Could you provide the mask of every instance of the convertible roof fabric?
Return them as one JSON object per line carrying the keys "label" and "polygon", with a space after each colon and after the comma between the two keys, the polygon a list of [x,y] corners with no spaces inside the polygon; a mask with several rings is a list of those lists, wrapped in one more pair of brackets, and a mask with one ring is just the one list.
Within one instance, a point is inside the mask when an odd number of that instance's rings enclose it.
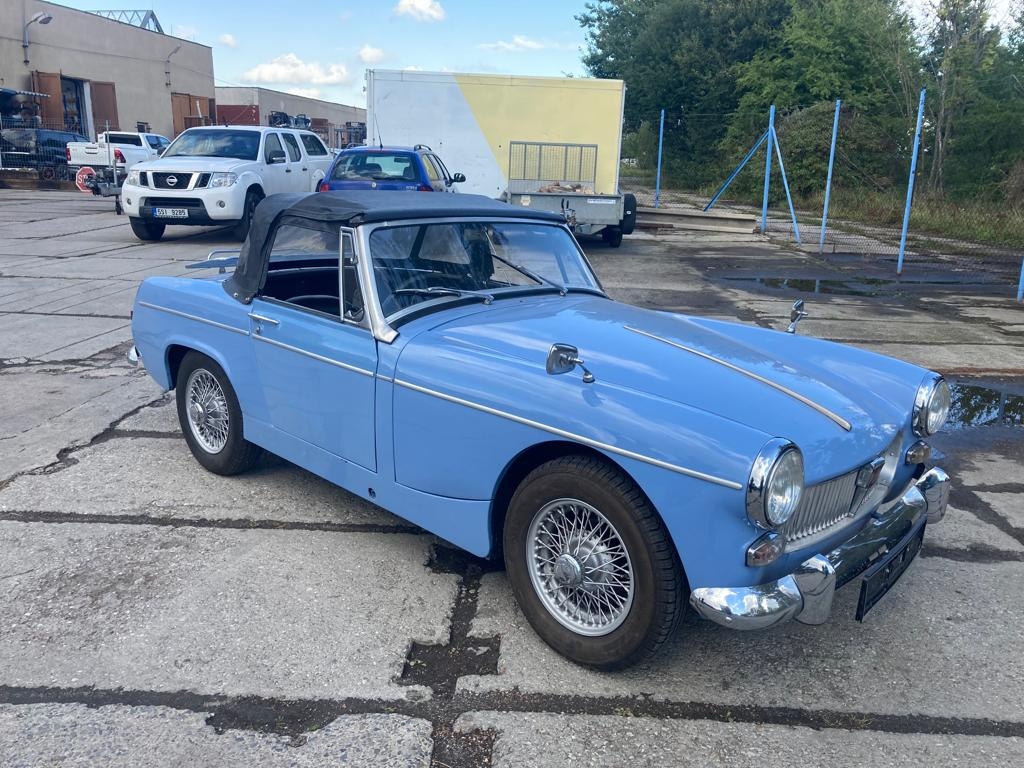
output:
{"label": "convertible roof fabric", "polygon": [[522,218],[557,222],[565,221],[561,215],[511,205],[478,195],[434,193],[430,194],[407,191],[351,191],[353,192],[293,193],[272,195],[260,202],[255,211],[247,238],[242,247],[235,271],[222,285],[232,297],[245,304],[250,303],[265,281],[270,249],[268,240],[280,218],[302,219],[319,228],[325,226],[357,226],[365,223],[446,217]]}

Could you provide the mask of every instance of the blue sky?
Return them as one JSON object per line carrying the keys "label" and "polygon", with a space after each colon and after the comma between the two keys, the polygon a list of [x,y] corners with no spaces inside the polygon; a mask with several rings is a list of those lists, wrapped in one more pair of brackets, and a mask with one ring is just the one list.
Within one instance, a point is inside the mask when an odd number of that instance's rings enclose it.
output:
{"label": "blue sky", "polygon": [[516,0],[512,3],[481,0],[348,0],[262,3],[215,0],[98,0],[92,2],[57,0],[81,10],[152,7],[166,32],[213,47],[216,85],[258,85],[363,106],[364,70],[368,67],[541,75],[584,74],[580,58],[585,37],[574,17],[584,8],[585,0]]}

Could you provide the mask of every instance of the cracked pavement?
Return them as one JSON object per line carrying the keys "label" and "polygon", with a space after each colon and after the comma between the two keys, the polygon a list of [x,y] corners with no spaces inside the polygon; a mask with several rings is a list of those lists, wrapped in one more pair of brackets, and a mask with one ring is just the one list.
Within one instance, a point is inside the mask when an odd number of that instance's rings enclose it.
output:
{"label": "cracked pavement", "polygon": [[202,471],[180,438],[173,398],[124,361],[132,297],[141,278],[176,273],[214,248],[233,246],[221,230],[170,229],[164,242],[139,244],[110,202],[77,193],[0,191],[0,588],[0,765],[6,766],[488,766],[837,765],[1010,765],[1024,763],[1024,632],[1024,409],[1024,306],[1012,303],[1013,276],[991,265],[973,272],[962,260],[911,263],[903,280],[893,281],[891,260],[836,253],[822,257],[751,237],[705,233],[636,234],[615,251],[593,240],[583,243],[610,294],[631,303],[775,327],[784,327],[793,298],[805,298],[810,314],[799,330],[935,367],[974,396],[933,444],[955,483],[948,517],[929,531],[921,558],[862,625],[853,620],[856,589],[840,591],[831,619],[819,628],[793,624],[763,633],[735,633],[688,616],[675,642],[654,662],[617,674],[598,673],[571,665],[539,641],[516,608],[501,568],[459,552],[404,521],[284,461],[268,458],[250,474],[226,479]]}

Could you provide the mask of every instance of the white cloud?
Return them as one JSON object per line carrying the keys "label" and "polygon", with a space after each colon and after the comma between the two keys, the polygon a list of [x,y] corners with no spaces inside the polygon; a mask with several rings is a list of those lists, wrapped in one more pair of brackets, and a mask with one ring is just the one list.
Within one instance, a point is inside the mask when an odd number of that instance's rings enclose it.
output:
{"label": "white cloud", "polygon": [[505,41],[501,40],[490,43],[483,43],[478,46],[482,49],[515,52],[533,50],[540,50],[549,46],[544,43],[521,35],[514,35],[511,41]]}
{"label": "white cloud", "polygon": [[238,42],[234,35],[227,33],[221,34],[218,39],[218,42],[223,45],[230,48],[237,48]]}
{"label": "white cloud", "polygon": [[285,89],[285,92],[298,96],[317,99],[322,98],[322,91],[318,88],[289,87]]}
{"label": "white cloud", "polygon": [[359,59],[364,63],[369,64],[376,63],[382,60],[384,56],[384,52],[382,49],[374,47],[368,44],[364,44],[358,53]]}
{"label": "white cloud", "polygon": [[329,85],[345,83],[349,80],[349,74],[344,64],[328,64],[326,67],[318,62],[305,62],[293,53],[286,53],[246,71],[241,78],[243,82],[256,83],[279,83]]}
{"label": "white cloud", "polygon": [[198,29],[194,27],[185,25],[172,25],[172,35],[179,38],[194,41],[198,35]]}
{"label": "white cloud", "polygon": [[415,65],[410,65],[402,68],[405,71],[422,71],[422,67]]}
{"label": "white cloud", "polygon": [[442,21],[445,17],[445,11],[438,0],[399,0],[392,12],[397,15],[407,15],[419,21]]}
{"label": "white cloud", "polygon": [[488,43],[481,43],[478,47],[483,49],[504,52],[519,52],[543,50],[547,49],[556,50],[576,50],[580,45],[573,43],[562,43],[546,40],[539,40],[520,35],[514,35],[511,40],[500,40]]}

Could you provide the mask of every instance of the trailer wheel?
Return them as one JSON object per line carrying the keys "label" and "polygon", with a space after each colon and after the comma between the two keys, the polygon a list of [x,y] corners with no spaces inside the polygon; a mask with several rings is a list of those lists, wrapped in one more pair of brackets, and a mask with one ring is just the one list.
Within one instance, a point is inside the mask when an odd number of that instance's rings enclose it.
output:
{"label": "trailer wheel", "polygon": [[623,229],[619,226],[609,226],[602,230],[601,234],[604,242],[612,248],[617,248],[621,246],[623,235]]}
{"label": "trailer wheel", "polygon": [[623,197],[623,217],[620,223],[620,227],[623,235],[631,235],[635,228],[637,213],[637,203],[635,195],[626,193]]}

